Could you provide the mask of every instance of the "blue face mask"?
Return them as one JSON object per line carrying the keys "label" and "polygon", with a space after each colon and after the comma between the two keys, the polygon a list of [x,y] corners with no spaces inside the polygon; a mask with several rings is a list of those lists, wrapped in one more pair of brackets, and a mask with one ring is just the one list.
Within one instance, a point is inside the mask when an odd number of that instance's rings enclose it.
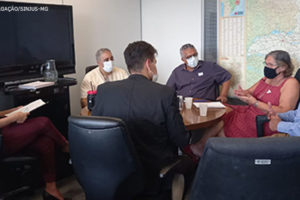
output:
{"label": "blue face mask", "polygon": [[270,68],[266,66],[264,68],[264,76],[269,79],[274,79],[278,74],[277,75],[276,70],[278,67],[274,69]]}

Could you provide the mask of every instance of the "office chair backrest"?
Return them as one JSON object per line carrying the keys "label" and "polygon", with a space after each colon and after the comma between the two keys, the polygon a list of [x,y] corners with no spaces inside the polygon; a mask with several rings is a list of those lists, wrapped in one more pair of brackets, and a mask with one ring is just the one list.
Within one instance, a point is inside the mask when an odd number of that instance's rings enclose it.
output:
{"label": "office chair backrest", "polygon": [[125,125],[123,121],[117,118],[101,117],[69,117],[69,133],[70,153],[75,173],[86,194],[87,200],[96,200],[103,199],[107,200],[118,199],[131,199],[142,190],[143,184],[139,169],[139,165]]}
{"label": "office chair backrest", "polygon": [[91,66],[87,66],[85,69],[85,74],[86,74],[97,67],[99,66],[97,65],[93,65]]}
{"label": "office chair backrest", "polygon": [[206,144],[204,152],[197,170],[192,189],[190,200],[210,200],[229,199],[236,200],[270,199],[274,200],[279,199],[300,199],[300,137],[285,137],[283,138],[210,138]]}

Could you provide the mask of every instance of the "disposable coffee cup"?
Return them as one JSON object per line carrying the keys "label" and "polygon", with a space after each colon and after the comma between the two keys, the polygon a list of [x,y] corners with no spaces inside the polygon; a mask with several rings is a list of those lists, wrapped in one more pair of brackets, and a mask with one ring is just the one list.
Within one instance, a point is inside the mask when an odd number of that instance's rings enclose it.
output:
{"label": "disposable coffee cup", "polygon": [[191,109],[192,108],[193,98],[191,97],[185,97],[185,101],[184,99],[186,109]]}
{"label": "disposable coffee cup", "polygon": [[199,108],[200,116],[207,116],[207,111],[208,107],[207,104],[199,104]]}

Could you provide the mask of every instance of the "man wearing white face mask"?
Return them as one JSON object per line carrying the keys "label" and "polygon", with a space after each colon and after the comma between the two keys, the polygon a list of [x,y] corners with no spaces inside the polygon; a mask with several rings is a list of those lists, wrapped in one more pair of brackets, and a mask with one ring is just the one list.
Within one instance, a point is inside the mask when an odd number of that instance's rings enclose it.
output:
{"label": "man wearing white face mask", "polygon": [[87,115],[88,111],[87,106],[87,92],[91,90],[96,90],[97,86],[105,82],[112,81],[120,80],[124,79],[128,77],[128,75],[126,71],[120,68],[113,66],[113,59],[114,61],[112,54],[110,50],[106,48],[100,48],[96,53],[96,59],[98,66],[98,67],[92,70],[86,74],[81,84],[81,107],[83,108],[81,112],[81,115]]}
{"label": "man wearing white face mask", "polygon": [[[219,100],[222,102],[227,102],[227,95],[229,88],[230,84],[231,74],[223,68],[215,63],[204,61],[198,60],[198,54],[196,48],[191,44],[184,44],[180,49],[181,58],[184,63],[174,69],[172,73],[167,82],[167,85],[175,89],[178,95],[181,95],[185,97],[191,97],[212,100]],[[222,88],[219,94],[219,86],[222,85]]]}

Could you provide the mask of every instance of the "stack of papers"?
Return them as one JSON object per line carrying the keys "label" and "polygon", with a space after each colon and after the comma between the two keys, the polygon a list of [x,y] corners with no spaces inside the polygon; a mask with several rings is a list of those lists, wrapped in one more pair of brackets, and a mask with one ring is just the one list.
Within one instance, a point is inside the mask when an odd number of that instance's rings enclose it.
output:
{"label": "stack of papers", "polygon": [[55,82],[50,82],[38,81],[34,81],[36,82],[32,82],[24,84],[19,85],[18,87],[24,89],[37,89],[50,86],[55,84],[53,83]]}
{"label": "stack of papers", "polygon": [[46,104],[43,100],[39,99],[37,100],[32,102],[28,104],[27,105],[20,108],[12,112],[5,115],[6,116],[8,116],[17,112],[30,112]]}
{"label": "stack of papers", "polygon": [[224,106],[221,102],[195,102],[193,103],[198,109],[199,107],[199,105],[202,104],[206,104],[208,108],[225,108],[225,104]]}

